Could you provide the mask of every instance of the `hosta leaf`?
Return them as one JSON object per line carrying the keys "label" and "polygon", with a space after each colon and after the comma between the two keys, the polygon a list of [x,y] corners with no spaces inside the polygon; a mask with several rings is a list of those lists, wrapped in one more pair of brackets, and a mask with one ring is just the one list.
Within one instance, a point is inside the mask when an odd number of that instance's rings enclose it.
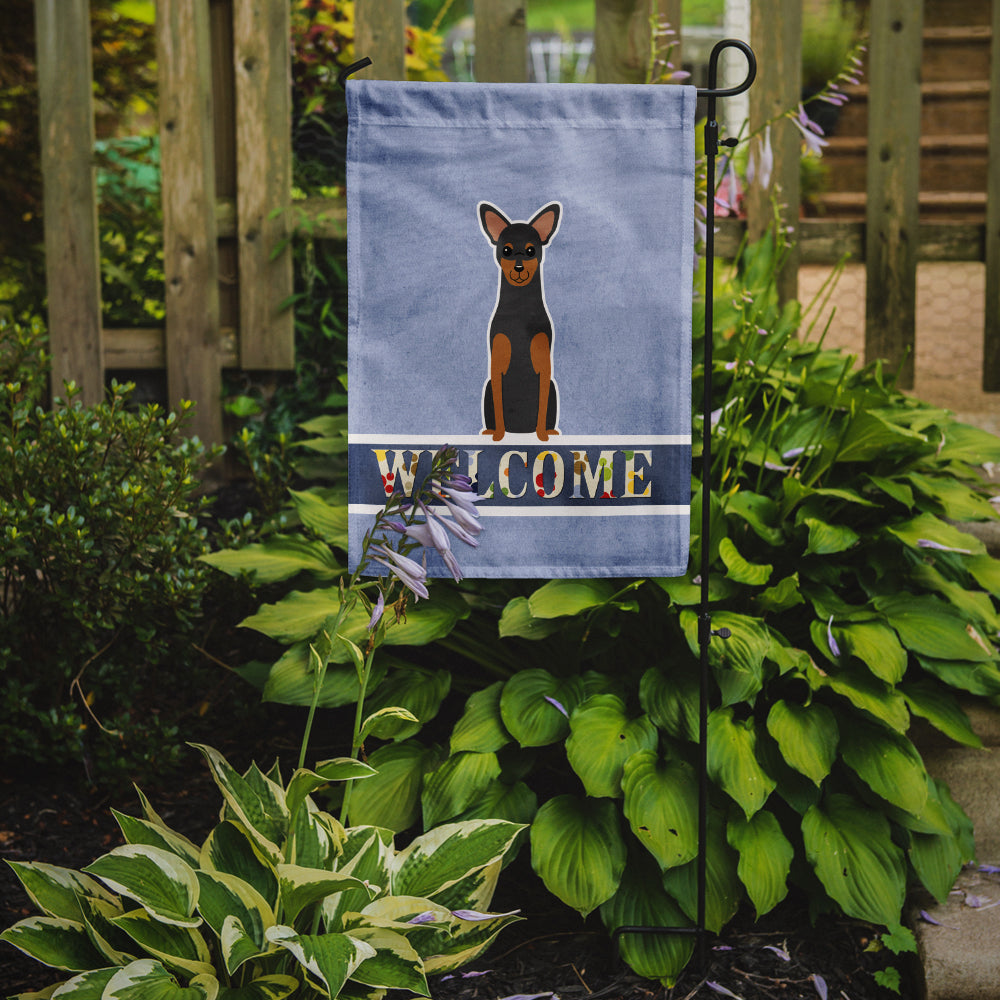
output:
{"label": "hosta leaf", "polygon": [[385,739],[404,740],[416,734],[422,725],[435,717],[444,698],[450,689],[452,675],[447,671],[410,667],[393,671],[374,691],[366,701],[366,709],[370,712],[388,708],[401,708],[410,712],[416,721],[387,719],[380,724],[379,737]]}
{"label": "hosta leaf", "polygon": [[363,961],[351,975],[352,980],[373,987],[388,989],[403,989],[422,996],[430,996],[421,957],[403,935],[385,928],[360,926],[351,930],[351,937],[366,942],[375,949],[375,955]]}
{"label": "hosta leaf", "polygon": [[462,814],[456,818],[462,820],[496,818],[520,824],[530,824],[536,814],[538,806],[536,794],[523,782],[519,781],[510,785],[501,780],[497,780],[490,783]]}
{"label": "hosta leaf", "polygon": [[284,1000],[292,995],[299,986],[299,980],[287,975],[273,974],[260,977],[245,985],[237,987],[225,987],[219,992],[218,1000]]}
{"label": "hosta leaf", "polygon": [[982,747],[982,740],[974,730],[968,716],[950,690],[929,679],[918,681],[909,681],[899,687],[911,712],[925,719],[950,738],[963,745],[976,748]]}
{"label": "hosta leaf", "polygon": [[201,934],[195,929],[163,923],[152,917],[144,910],[138,909],[113,918],[112,923],[123,931],[148,953],[161,961],[170,968],[182,971],[187,975],[212,974],[211,956],[206,943]]}
{"label": "hosta leaf", "polygon": [[83,916],[79,900],[80,896],[89,896],[111,902],[116,900],[97,880],[75,870],[38,862],[7,861],[35,906],[48,916],[64,918],[75,921],[81,920]]}
{"label": "hosta leaf", "polygon": [[277,877],[273,867],[253,841],[243,825],[229,821],[224,821],[216,826],[202,846],[200,861],[200,866],[204,871],[220,872],[234,876],[249,884],[274,908],[277,901]]}
{"label": "hosta leaf", "polygon": [[771,546],[780,546],[784,537],[781,525],[780,511],[778,505],[769,497],[742,489],[725,499],[725,510],[727,515],[733,515],[743,520],[764,541]]}
{"label": "hosta leaf", "polygon": [[[285,919],[294,921],[304,908],[329,896],[350,889],[359,889],[368,891],[361,880],[341,872],[327,871],[280,863],[277,867],[278,873],[283,915]],[[370,896],[375,895],[372,889]]]}
{"label": "hosta leaf", "polygon": [[869,410],[861,410],[853,419],[843,437],[836,457],[838,462],[858,462],[870,460],[879,456],[889,449],[897,446],[918,445],[925,443],[927,439],[922,435],[889,421]]}
{"label": "hosta leaf", "polygon": [[[310,706],[316,696],[315,689],[316,675],[311,664],[309,643],[304,641],[292,644],[270,668],[263,683],[262,700],[289,705]],[[356,702],[359,694],[359,684],[357,674],[353,666],[341,666],[331,662],[324,675],[317,702],[317,707],[334,708]],[[385,677],[388,657],[380,656],[374,660],[368,686],[374,689]],[[344,649],[339,643],[337,648]]]}
{"label": "hosta leaf", "polygon": [[808,529],[808,541],[805,555],[828,555],[842,552],[853,546],[858,540],[860,536],[849,526],[831,524],[816,518],[805,517],[804,522]]}
{"label": "hosta leaf", "polygon": [[575,709],[570,720],[571,735],[566,742],[566,753],[569,764],[581,780],[588,796],[616,798],[621,796],[622,769],[627,759],[638,750],[654,750],[658,741],[657,728],[647,715],[631,720],[626,715],[624,702],[615,695],[593,695]]}
{"label": "hosta leaf", "polygon": [[148,820],[135,818],[112,809],[113,814],[127,842],[131,844],[144,844],[166,850],[176,855],[192,866],[198,864],[199,848],[184,836],[162,825]]}
{"label": "hosta leaf", "polygon": [[797,572],[785,577],[773,586],[764,590],[754,598],[757,607],[763,612],[780,612],[803,603],[805,600],[800,590],[799,577]]}
{"label": "hosta leaf", "polygon": [[505,683],[500,700],[501,715],[504,726],[522,746],[544,746],[564,738],[569,730],[569,716],[584,697],[582,681],[577,677],[561,679],[542,669],[528,669],[517,673]]}
{"label": "hosta leaf", "polygon": [[47,966],[68,971],[81,971],[106,965],[105,960],[94,948],[83,924],[65,918],[34,916],[20,921],[0,933],[0,940],[7,942]]}
{"label": "hosta leaf", "polygon": [[849,737],[841,741],[840,753],[847,765],[877,794],[906,812],[920,814],[927,799],[927,775],[919,754],[907,737],[854,717],[850,723]]}
{"label": "hosta leaf", "polygon": [[379,708],[366,717],[359,732],[359,737],[364,740],[371,736],[385,740],[391,739],[395,737],[404,738],[417,732],[422,724],[420,719],[406,708],[396,706]]}
{"label": "hosta leaf", "polygon": [[300,491],[290,489],[289,494],[296,512],[303,524],[316,534],[325,542],[346,551],[348,535],[347,533],[348,511],[346,503],[329,503],[318,493],[312,490]]}
{"label": "hosta leaf", "polygon": [[313,770],[302,768],[296,770],[289,782],[285,796],[286,806],[290,814],[296,813],[307,797],[320,788],[334,781],[356,780],[370,778],[376,775],[377,771],[368,764],[350,757],[342,757],[319,762]]}
{"label": "hosta leaf", "polygon": [[[771,646],[770,634],[761,620],[731,612],[714,612],[712,616],[712,628],[716,631],[726,627],[731,633],[728,638],[714,637],[709,645],[708,658],[722,692],[724,705],[731,705],[743,701],[751,701],[763,685],[763,665]],[[680,621],[692,653],[696,657],[700,655],[697,614],[686,610],[681,613]]]}
{"label": "hosta leaf", "polygon": [[88,866],[85,871],[98,877],[113,891],[136,901],[154,918],[164,923],[184,927],[196,927],[202,921],[195,913],[199,892],[198,880],[191,866],[171,852],[151,846],[127,844],[114,849]]}
{"label": "hosta leaf", "polygon": [[914,567],[910,577],[920,588],[935,592],[969,620],[984,628],[987,632],[996,635],[1000,628],[1000,615],[998,615],[991,595],[982,591],[972,589],[947,578],[927,561]]}
{"label": "hosta leaf", "polygon": [[517,637],[533,640],[543,639],[563,629],[563,624],[555,619],[535,618],[531,612],[527,597],[516,597],[509,601],[502,612],[498,627],[499,638]]}
{"label": "hosta leaf", "polygon": [[909,859],[921,882],[940,904],[946,902],[964,862],[963,855],[957,839],[953,834],[933,834],[914,832],[910,834]]}
{"label": "hosta leaf", "polygon": [[624,795],[623,811],[635,836],[656,860],[662,870],[687,863],[698,854],[698,825],[697,812],[698,790],[697,781],[689,765],[678,760],[660,760],[652,749],[635,753],[625,763],[622,784]]}
{"label": "hosta leaf", "polygon": [[985,554],[986,549],[984,543],[970,534],[966,533],[931,514],[926,512],[904,522],[886,526],[886,530],[910,547],[916,549],[921,549],[921,541],[928,541],[948,548],[967,551],[974,555]]}
{"label": "hosta leaf", "polygon": [[56,1000],[102,1000],[106,986],[120,969],[117,967],[109,967],[85,972],[73,977],[57,987],[55,992],[20,994],[10,1000],[39,1000],[43,997],[52,997]]}
{"label": "hosta leaf", "polygon": [[[337,869],[343,874],[355,877],[379,892],[388,888],[390,880],[391,855],[393,850],[391,831],[370,827],[356,826],[348,831]],[[359,912],[371,903],[371,894],[368,888],[347,889],[335,895],[327,897],[322,901],[322,911],[326,930],[344,930],[343,915],[349,912]]]}
{"label": "hosta leaf", "polygon": [[[744,890],[737,873],[737,855],[727,844],[725,822],[721,814],[712,809],[709,814],[707,828],[706,865],[705,926],[714,933],[719,933],[724,925],[732,918],[744,896]],[[698,859],[668,870],[662,876],[663,887],[679,904],[686,915],[692,920],[697,920],[698,902]]]}
{"label": "hosta leaf", "polygon": [[979,585],[994,596],[1000,596],[1000,560],[986,554],[964,559],[964,565]]}
{"label": "hosta leaf", "polygon": [[463,752],[452,755],[436,770],[426,776],[421,799],[425,829],[455,817],[469,807],[500,774],[500,766],[494,753]]}
{"label": "hosta leaf", "polygon": [[461,751],[494,752],[509,743],[511,738],[503,724],[500,709],[500,697],[503,686],[503,681],[498,681],[468,697],[463,714],[454,727],[451,738],[450,747],[452,754]]}
{"label": "hosta leaf", "polygon": [[418,836],[402,851],[398,853],[393,862],[392,893],[433,898],[462,879],[501,860],[511,846],[522,826],[500,820],[476,820],[443,825]]}
{"label": "hosta leaf", "polygon": [[835,759],[839,736],[836,720],[833,713],[828,707],[816,702],[804,706],[778,699],[773,705],[768,715],[767,726],[768,731],[778,744],[783,758],[792,767],[809,778],[818,786],[829,773]]}
{"label": "hosta leaf", "polygon": [[[265,949],[264,930],[275,923],[275,917],[270,905],[252,886],[234,876],[216,872],[199,871],[197,874],[200,886],[199,911],[207,923],[221,940],[227,919],[239,921],[241,934],[251,940],[255,954]],[[227,971],[232,975],[240,963],[231,964],[229,960],[230,950],[227,950]]]}
{"label": "hosta leaf", "polygon": [[612,896],[617,890],[625,867],[626,849],[620,832],[617,807],[609,800],[560,795],[548,800],[540,808],[531,828],[531,864],[551,893],[585,916]]}
{"label": "hosta leaf", "polygon": [[219,983],[211,974],[201,974],[192,979],[187,987],[180,986],[174,976],[157,961],[149,959],[140,959],[117,971],[108,982],[101,1000],[216,1000],[219,994]]}
{"label": "hosta leaf", "polygon": [[303,968],[333,996],[338,996],[346,981],[365,960],[376,956],[375,949],[367,943],[343,933],[334,933],[319,935],[299,935],[289,926],[278,925],[268,929],[267,936],[270,942],[289,951]]}
{"label": "hosta leaf", "polygon": [[719,543],[719,555],[726,567],[728,577],[735,582],[751,586],[762,586],[767,583],[774,568],[771,564],[759,564],[751,563],[742,556],[730,538],[724,536]]}
{"label": "hosta leaf", "polygon": [[420,798],[425,772],[435,767],[439,759],[435,750],[423,746],[414,740],[382,746],[368,757],[377,774],[353,787],[350,802],[350,819],[352,825],[370,825],[400,832],[413,825],[420,816]]}
{"label": "hosta leaf", "polygon": [[925,671],[951,687],[966,691],[974,695],[989,696],[1000,695],[1000,670],[995,664],[988,662],[953,661],[936,659],[931,657],[918,656],[917,661]]}
{"label": "hosta leaf", "polygon": [[985,462],[1000,462],[1000,446],[996,435],[981,428],[949,420],[940,448],[936,456],[941,462],[958,461],[977,466]]}
{"label": "hosta leaf", "polygon": [[787,880],[795,850],[783,833],[775,816],[770,811],[760,810],[749,820],[738,816],[730,820],[727,829],[727,841],[739,854],[737,872],[756,911],[757,918],[768,912],[788,894]]}
{"label": "hosta leaf", "polygon": [[[666,593],[673,603],[682,607],[700,604],[701,597],[701,584],[693,582],[691,573],[682,577],[657,578],[652,581]],[[711,574],[709,578],[709,600],[713,602],[725,600],[738,590],[738,585],[722,574]],[[692,524],[695,523],[694,514],[692,510]]]}
{"label": "hosta leaf", "polygon": [[579,614],[584,611],[606,604],[615,595],[615,587],[608,580],[580,580],[561,579],[550,581],[534,592],[528,599],[529,609],[534,618],[549,619]]}
{"label": "hosta leaf", "polygon": [[856,657],[864,662],[873,675],[891,685],[898,684],[906,671],[907,655],[893,630],[877,622],[861,622],[834,626],[832,631],[842,651]]}
{"label": "hosta leaf", "polygon": [[905,892],[905,867],[901,850],[892,842],[889,823],[882,814],[843,794],[832,794],[823,802],[810,808],[803,819],[802,830],[807,858],[827,892],[841,907],[848,916],[882,925],[894,925],[899,923]]}
{"label": "hosta leaf", "polygon": [[[451,971],[471,962],[484,952],[503,928],[522,919],[515,912],[491,916],[487,919],[465,920],[456,916],[448,932],[439,932],[438,944],[424,960],[425,972],[438,974]],[[455,910],[460,914],[463,910]]]}
{"label": "hosta leaf", "polygon": [[871,675],[869,670],[847,666],[825,675],[813,666],[807,673],[807,679],[814,690],[825,687],[846,699],[856,707],[868,712],[899,732],[905,732],[909,724],[909,714],[901,694],[888,685]]}
{"label": "hosta leaf", "polygon": [[[612,933],[619,927],[649,926],[656,927],[686,927],[692,924],[675,901],[663,890],[655,867],[640,856],[630,858],[616,893],[600,907],[600,915],[607,930]],[[620,955],[638,975],[657,980],[670,988],[693,954],[694,940],[693,935],[671,934],[624,933],[619,939]]]}
{"label": "hosta leaf", "polygon": [[225,549],[198,557],[203,561],[232,576],[248,575],[256,584],[268,584],[289,579],[299,573],[306,572],[321,580],[331,579],[343,572],[327,544],[297,536],[272,535],[265,542],[248,544],[238,549]]}
{"label": "hosta leaf", "polygon": [[996,514],[988,500],[963,483],[952,477],[942,476],[926,476],[919,473],[909,473],[906,478],[919,492],[939,506],[944,517],[959,522],[994,519]]}
{"label": "hosta leaf", "polygon": [[918,654],[945,660],[964,660],[982,662],[996,658],[995,650],[965,618],[951,607],[932,596],[885,595],[874,598],[875,607],[884,614],[889,623],[897,632],[904,646]]}
{"label": "hosta leaf", "polygon": [[709,715],[707,757],[708,774],[717,785],[739,804],[748,818],[761,808],[777,784],[759,765],[756,755],[756,733],[753,717],[740,722],[733,718],[733,708],[727,707],[713,710]]}
{"label": "hosta leaf", "polygon": [[699,726],[699,679],[696,671],[686,660],[673,662],[669,674],[659,667],[651,667],[642,676],[639,689],[639,704],[657,726],[676,739],[697,741]]}

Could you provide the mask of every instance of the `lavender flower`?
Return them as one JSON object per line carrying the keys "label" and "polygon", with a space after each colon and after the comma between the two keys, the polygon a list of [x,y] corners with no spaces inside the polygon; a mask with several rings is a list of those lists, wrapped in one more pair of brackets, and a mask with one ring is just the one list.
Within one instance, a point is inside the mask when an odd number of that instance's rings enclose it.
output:
{"label": "lavender flower", "polygon": [[545,695],[544,700],[552,705],[563,715],[568,718],[569,714],[566,709],[558,700],[551,696]]}
{"label": "lavender flower", "polygon": [[771,141],[771,126],[767,125],[762,136],[755,145],[752,145],[747,168],[747,179],[749,184],[753,184],[756,180],[764,190],[769,188],[774,165],[774,156]]}
{"label": "lavender flower", "polygon": [[832,633],[832,625],[833,617],[832,613],[828,620],[827,635],[828,645],[833,656],[839,658],[841,655],[841,650]]}
{"label": "lavender flower", "polygon": [[374,630],[378,624],[384,612],[385,603],[384,600],[384,594],[379,590],[378,597],[368,624],[367,629],[370,632]]}
{"label": "lavender flower", "polygon": [[800,102],[797,114],[789,113],[793,123],[800,132],[802,136],[808,152],[818,156],[822,156],[822,149],[829,143],[821,136],[825,135],[822,128],[809,117],[801,103]]}
{"label": "lavender flower", "polygon": [[372,546],[371,550],[373,559],[390,570],[415,596],[426,598],[430,596],[426,586],[426,569],[414,560],[395,551],[382,544]]}

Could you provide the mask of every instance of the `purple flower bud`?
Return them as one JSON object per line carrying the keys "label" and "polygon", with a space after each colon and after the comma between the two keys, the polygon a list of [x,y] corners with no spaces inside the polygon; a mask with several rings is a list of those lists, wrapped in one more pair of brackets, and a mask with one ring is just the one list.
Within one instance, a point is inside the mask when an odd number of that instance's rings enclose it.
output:
{"label": "purple flower bud", "polygon": [[815,989],[821,1000],[827,1000],[828,994],[828,988],[824,978],[817,974],[813,974],[811,977]]}
{"label": "purple flower bud", "polygon": [[971,555],[971,550],[948,546],[929,539],[920,538],[916,541],[918,547]]}
{"label": "purple flower bud", "polygon": [[563,705],[558,700],[551,696],[545,695],[543,699],[552,705],[563,715],[568,718],[569,714]]}
{"label": "purple flower bud", "polygon": [[827,636],[829,648],[834,657],[840,658],[841,654],[841,651],[838,644],[835,639],[832,632],[832,626],[833,616],[832,613],[828,621]]}
{"label": "purple flower bud", "polygon": [[378,598],[373,610],[371,617],[366,629],[370,632],[374,630],[381,618],[384,612],[384,596],[380,589],[378,594]]}
{"label": "purple flower bud", "polygon": [[432,911],[425,911],[415,916],[406,922],[409,924],[414,924],[418,925],[436,921],[436,914]]}
{"label": "purple flower bud", "polygon": [[462,920],[473,922],[484,921],[500,917],[512,916],[518,914],[521,910],[516,910],[505,913],[488,913],[465,909],[451,910],[452,915]]}
{"label": "purple flower bud", "polygon": [[418,597],[428,598],[429,594],[426,585],[426,571],[424,567],[410,558],[398,553],[384,545],[372,546],[373,559],[390,570],[402,583]]}

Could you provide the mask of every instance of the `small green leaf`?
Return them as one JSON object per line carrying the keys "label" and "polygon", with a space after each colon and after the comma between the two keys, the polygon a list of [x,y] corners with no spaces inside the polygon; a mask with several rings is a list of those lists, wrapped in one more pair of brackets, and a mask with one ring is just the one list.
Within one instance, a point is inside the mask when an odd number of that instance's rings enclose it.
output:
{"label": "small green leaf", "polygon": [[297,491],[290,488],[289,493],[292,499],[293,505],[303,524],[311,530],[325,542],[346,551],[347,547],[347,503],[331,504],[315,491]]}
{"label": "small green leaf", "polygon": [[879,596],[874,599],[875,605],[896,631],[904,646],[918,654],[943,660],[965,660],[980,662],[996,659],[996,653],[974,626],[955,610],[935,597],[927,595],[915,596],[896,594]]}
{"label": "small green leaf", "polygon": [[300,573],[308,573],[321,580],[331,579],[344,572],[325,543],[294,536],[274,535],[262,543],[252,543],[237,549],[222,550],[204,555],[199,559],[232,576],[249,575],[256,584],[269,584],[289,579]]}
{"label": "small green leaf", "polygon": [[352,789],[350,804],[350,818],[352,825],[369,825],[401,832],[414,824],[420,815],[420,796],[425,772],[436,765],[438,758],[435,752],[412,740],[382,746],[369,756],[369,764],[378,772],[373,777],[362,782]]}
{"label": "small green leaf", "polygon": [[773,705],[767,717],[767,730],[779,745],[783,757],[789,765],[808,777],[818,786],[831,770],[836,756],[839,734],[835,717],[829,708],[817,702],[805,706],[779,699]]}
{"label": "small green leaf", "polygon": [[498,634],[500,638],[517,637],[533,640],[543,639],[563,629],[563,623],[553,619],[536,618],[532,614],[527,597],[516,597],[508,602],[501,615]]}
{"label": "small green leaf", "polygon": [[777,905],[788,894],[787,880],[794,854],[794,849],[783,833],[775,816],[769,811],[761,810],[748,820],[738,816],[730,821],[727,828],[727,838],[730,846],[739,852],[737,872],[755,908],[758,919]]}
{"label": "small green leaf", "polygon": [[580,580],[560,579],[550,581],[537,590],[528,599],[529,609],[533,618],[546,619],[575,615],[607,603],[615,595],[615,587],[607,580]]}
{"label": "small green leaf", "polygon": [[757,761],[755,723],[752,717],[742,721],[734,720],[732,707],[713,709],[708,718],[708,772],[711,779],[742,807],[747,819],[760,809],[777,783],[766,773]]}
{"label": "small green leaf", "polygon": [[963,745],[975,748],[983,747],[982,740],[974,730],[967,715],[951,691],[930,679],[909,681],[901,685],[900,689],[911,712],[925,719],[950,738]]}
{"label": "small green leaf", "polygon": [[733,542],[727,536],[719,541],[719,554],[727,569],[729,578],[736,582],[750,586],[762,586],[766,584],[774,568],[771,564],[755,564],[748,561],[741,555]]}
{"label": "small green leaf", "polygon": [[917,815],[921,813],[927,798],[927,775],[920,755],[906,736],[856,718],[851,719],[849,737],[841,741],[840,752],[845,762],[875,793],[905,811]]}
{"label": "small green leaf", "polygon": [[672,662],[668,673],[663,667],[651,667],[643,675],[640,681],[639,696],[640,705],[657,726],[676,739],[692,741],[697,741],[699,726],[699,680],[696,670],[684,660]]}
{"label": "small green leaf", "polygon": [[503,724],[500,709],[500,697],[503,687],[503,681],[498,681],[474,693],[468,699],[462,716],[455,725],[451,736],[450,747],[452,754],[461,751],[494,752],[509,743],[511,738]]}
{"label": "small green leaf", "polygon": [[425,828],[433,827],[444,821],[453,819],[469,807],[500,774],[500,766],[494,753],[461,752],[452,755],[436,770],[426,776],[421,800]]}

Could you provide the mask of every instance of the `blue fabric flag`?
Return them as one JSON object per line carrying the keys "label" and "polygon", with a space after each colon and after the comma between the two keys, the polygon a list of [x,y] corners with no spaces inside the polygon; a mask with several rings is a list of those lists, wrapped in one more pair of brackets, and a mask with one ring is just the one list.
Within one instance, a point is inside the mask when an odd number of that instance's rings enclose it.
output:
{"label": "blue fabric flag", "polygon": [[[459,449],[459,469],[474,479],[483,529],[478,548],[460,552],[462,570],[469,577],[681,576],[687,569],[691,483],[691,317],[694,217],[694,88],[674,86],[455,84],[348,81],[349,435],[349,522],[351,566],[357,565],[364,535],[389,493],[419,485],[435,450],[447,443]],[[428,558],[429,575],[447,575],[433,551]]]}

